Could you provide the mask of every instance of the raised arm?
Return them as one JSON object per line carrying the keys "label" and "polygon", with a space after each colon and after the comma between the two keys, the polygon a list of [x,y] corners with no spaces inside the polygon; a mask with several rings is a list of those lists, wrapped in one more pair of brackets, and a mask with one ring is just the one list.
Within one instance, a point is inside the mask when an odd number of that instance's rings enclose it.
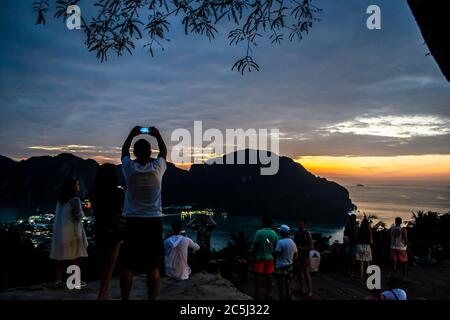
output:
{"label": "raised arm", "polygon": [[152,127],[150,133],[149,133],[150,135],[155,137],[157,141],[159,150],[159,156],[165,159],[166,159],[167,155],[167,148],[165,143],[158,129],[154,127]]}
{"label": "raised arm", "polygon": [[130,152],[129,150],[131,146],[132,141],[134,137],[140,134],[140,131],[141,127],[137,126],[135,126],[130,132],[124,143],[122,148],[121,159],[122,159],[125,157],[130,157]]}

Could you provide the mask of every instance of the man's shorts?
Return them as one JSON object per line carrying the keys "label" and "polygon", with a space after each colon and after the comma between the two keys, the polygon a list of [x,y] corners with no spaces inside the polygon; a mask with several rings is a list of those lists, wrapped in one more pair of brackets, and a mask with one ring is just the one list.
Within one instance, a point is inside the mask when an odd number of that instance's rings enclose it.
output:
{"label": "man's shorts", "polygon": [[121,270],[134,271],[147,271],[150,269],[159,268],[163,252],[162,231],[163,233],[161,218],[134,218],[126,218],[124,239],[120,250],[119,263]]}
{"label": "man's shorts", "polygon": [[275,269],[274,274],[277,280],[280,281],[288,280],[292,279],[293,275],[293,269],[294,271],[293,265],[289,265],[287,266]]}
{"label": "man's shorts", "polygon": [[407,251],[405,250],[391,249],[391,251],[390,256],[392,261],[396,262],[398,261],[403,263],[408,261],[408,258]]}
{"label": "man's shorts", "polygon": [[253,270],[255,273],[264,274],[272,274],[274,271],[274,261],[272,260],[255,260],[253,264]]}

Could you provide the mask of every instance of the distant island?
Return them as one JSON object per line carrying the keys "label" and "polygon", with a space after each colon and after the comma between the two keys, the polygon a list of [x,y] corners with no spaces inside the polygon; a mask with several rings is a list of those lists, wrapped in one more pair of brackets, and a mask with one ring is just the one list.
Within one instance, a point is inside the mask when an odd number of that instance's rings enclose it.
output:
{"label": "distant island", "polygon": [[[279,160],[279,170],[277,174],[270,176],[259,175],[262,164],[236,164],[230,165],[210,164],[193,164],[189,171],[183,170],[170,163],[163,179],[163,206],[191,204],[199,208],[213,208],[225,211],[231,215],[250,216],[260,216],[265,215],[277,218],[297,219],[302,217],[310,222],[339,227],[344,225],[350,211],[355,208],[349,196],[349,191],[337,183],[313,175],[302,166],[289,158],[281,156]],[[91,159],[85,160],[72,154],[63,153],[53,157],[49,156],[33,157],[18,162],[0,155],[0,206],[21,207],[53,211],[55,206],[58,189],[64,179],[69,176],[75,176],[80,180],[81,196],[87,198],[93,187],[96,172],[99,164]],[[242,150],[247,154],[256,150]]]}
{"label": "distant island", "polygon": [[364,187],[366,186],[362,184],[358,184],[355,186],[360,187]]}

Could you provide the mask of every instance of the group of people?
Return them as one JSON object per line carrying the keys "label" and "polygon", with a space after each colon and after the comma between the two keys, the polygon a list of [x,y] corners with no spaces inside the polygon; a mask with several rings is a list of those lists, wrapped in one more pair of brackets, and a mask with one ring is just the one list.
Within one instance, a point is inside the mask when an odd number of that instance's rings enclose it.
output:
{"label": "group of people", "polygon": [[[359,277],[363,282],[365,275],[365,271],[372,261],[372,247],[373,245],[372,230],[369,219],[365,216],[359,225],[358,225],[356,214],[351,214],[344,230],[344,240],[346,256],[346,260],[345,271],[346,275],[353,277]],[[390,259],[392,263],[393,274],[397,274],[399,264],[402,271],[402,276],[404,280],[407,275],[408,251],[408,233],[406,228],[402,227],[403,222],[401,218],[397,216],[394,223],[389,230],[390,252]],[[355,267],[357,262],[359,263],[359,268]]]}
{"label": "group of people", "polygon": [[[98,299],[107,299],[110,282],[117,262],[121,269],[120,282],[122,300],[128,300],[131,292],[134,271],[145,269],[147,275],[148,299],[155,299],[158,293],[160,277],[159,270],[163,252],[162,227],[161,190],[162,178],[167,167],[166,161],[167,149],[159,131],[153,127],[149,129],[147,134],[156,138],[160,154],[155,158],[151,158],[152,148],[146,138],[139,139],[134,143],[133,150],[136,160],[130,158],[130,149],[133,139],[142,134],[141,127],[136,126],[132,129],[123,145],[121,154],[122,170],[126,186],[126,192],[119,185],[119,180],[115,165],[111,164],[102,164],[98,171],[92,196],[92,206],[95,217],[95,232],[96,244],[101,257],[102,271]],[[63,286],[64,265],[67,260],[71,264],[78,264],[78,258],[87,256],[87,241],[82,222],[83,213],[80,199],[77,195],[81,189],[79,183],[74,177],[64,181],[57,203],[50,254],[50,258],[56,261],[56,286]]]}
{"label": "group of people", "polygon": [[[192,272],[187,262],[188,249],[195,251],[201,266],[210,260],[210,245],[211,233],[216,226],[215,220],[205,215],[191,220],[187,227],[197,232],[197,244],[183,234],[181,220],[173,220],[171,235],[163,241],[161,194],[162,179],[167,167],[166,161],[167,149],[159,131],[153,127],[144,130],[140,127],[134,127],[123,144],[121,158],[123,176],[125,180],[126,191],[120,185],[116,165],[107,163],[101,165],[98,170],[93,191],[91,195],[92,207],[95,218],[95,232],[96,248],[100,257],[101,269],[100,286],[98,296],[100,300],[108,299],[110,283],[117,263],[120,270],[121,299],[128,300],[131,292],[134,272],[143,271],[147,273],[148,296],[150,300],[156,299],[159,289],[161,265],[164,265],[166,275],[177,280],[186,280]],[[78,258],[88,257],[88,244],[82,221],[83,215],[82,204],[78,194],[80,190],[80,182],[75,178],[69,178],[63,183],[57,203],[54,222],[50,256],[56,263],[56,287],[61,287],[65,285],[63,281],[65,264],[78,265]],[[130,148],[133,140],[142,133],[155,137],[160,151],[156,158],[151,157],[152,151],[151,146],[147,139],[139,139],[133,144],[134,161],[130,156]],[[82,282],[80,286],[87,285]]]}
{"label": "group of people", "polygon": [[[153,127],[143,131],[141,127],[134,127],[123,144],[121,158],[123,176],[125,180],[126,190],[119,186],[119,178],[115,164],[103,164],[99,167],[91,197],[93,210],[95,217],[95,237],[102,267],[98,299],[108,299],[110,283],[117,263],[120,268],[120,283],[122,299],[129,300],[135,271],[143,271],[147,273],[148,298],[154,300],[159,292],[160,268],[164,263],[166,275],[179,280],[187,279],[191,272],[188,263],[188,250],[197,251],[196,255],[202,266],[210,260],[210,238],[216,224],[212,218],[205,215],[191,220],[186,227],[197,231],[197,243],[184,235],[181,220],[173,220],[171,235],[163,241],[161,194],[162,179],[167,167],[166,161],[167,149],[159,131]],[[259,299],[261,285],[264,280],[266,291],[266,298],[270,298],[274,276],[278,286],[280,299],[291,299],[291,279],[297,270],[301,294],[306,282],[306,298],[313,295],[312,287],[310,253],[315,248],[311,233],[307,230],[305,221],[299,221],[298,230],[291,240],[291,229],[285,224],[278,228],[279,236],[274,230],[272,221],[268,218],[263,218],[263,228],[257,231],[252,248],[252,267],[255,277],[255,298]],[[82,204],[78,194],[80,190],[80,182],[75,178],[69,178],[63,184],[57,201],[50,254],[50,258],[56,261],[56,286],[63,286],[64,269],[65,263],[78,264],[78,259],[88,255],[88,244],[82,221],[83,215]],[[372,260],[371,246],[373,241],[370,224],[367,217],[358,225],[355,215],[351,215],[344,232],[344,241],[346,245],[347,261],[346,271],[349,275],[356,276],[355,269],[356,260],[360,263],[359,276],[363,280],[365,270]],[[408,238],[406,229],[401,227],[402,221],[398,217],[391,231],[391,258],[393,262],[393,271],[397,272],[397,263],[401,264],[404,277],[406,272]],[[156,139],[159,150],[158,156],[153,159],[151,146],[147,139],[140,138],[133,144],[134,161],[130,156],[130,149],[133,139],[142,134],[148,134]]]}
{"label": "group of people", "polygon": [[310,252],[314,247],[312,236],[310,232],[306,229],[306,224],[303,220],[298,222],[298,230],[295,234],[293,239],[290,238],[291,231],[290,227],[284,224],[278,228],[279,236],[273,228],[273,223],[270,219],[265,217],[262,221],[263,228],[256,232],[252,250],[252,256],[253,260],[252,269],[254,273],[255,281],[255,299],[259,299],[260,295],[261,280],[265,280],[266,292],[265,298],[270,300],[273,283],[273,276],[277,282],[279,298],[282,300],[291,300],[291,282],[295,270],[297,270],[300,285],[299,292],[303,293],[304,282],[306,282],[307,289],[306,296],[310,298],[313,294],[312,289],[312,280],[310,272]]}
{"label": "group of people", "polygon": [[[361,282],[364,282],[367,268],[373,262],[372,253],[373,240],[372,235],[372,230],[369,219],[365,216],[359,225],[358,225],[356,214],[351,214],[344,230],[344,240],[346,256],[345,271],[346,275],[352,277],[360,278]],[[371,299],[401,300],[406,300],[406,292],[398,287],[402,280],[405,280],[407,275],[408,251],[409,242],[407,229],[402,226],[403,222],[401,218],[397,216],[394,223],[389,230],[389,235],[390,251],[389,255],[392,263],[392,269],[393,273],[389,276],[388,283],[390,290],[383,292],[379,290],[374,290],[369,297]],[[402,269],[402,278],[397,275],[399,267]],[[359,268],[355,267],[359,262]]]}

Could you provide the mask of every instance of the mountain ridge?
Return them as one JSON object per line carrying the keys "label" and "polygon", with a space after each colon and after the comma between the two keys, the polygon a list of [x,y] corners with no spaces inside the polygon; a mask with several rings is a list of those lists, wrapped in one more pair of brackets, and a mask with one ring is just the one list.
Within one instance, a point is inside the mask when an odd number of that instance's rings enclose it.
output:
{"label": "mountain ridge", "polygon": [[[347,213],[354,208],[347,190],[335,182],[313,175],[300,164],[288,157],[275,155],[279,162],[279,172],[271,176],[260,175],[260,170],[264,165],[259,161],[253,165],[247,162],[243,164],[193,164],[188,171],[181,169],[169,162],[163,179],[162,194],[163,206],[191,204],[200,208],[210,207],[225,211],[232,215],[253,216],[265,215],[278,218],[305,219],[312,222],[342,227],[347,218]],[[15,161],[4,156],[0,156],[0,205],[7,206],[26,207],[32,209],[53,210],[59,187],[67,176],[76,176],[80,181],[82,197],[87,197],[92,189],[98,164],[95,160],[81,158],[69,153],[63,153],[55,156],[32,157],[25,160]],[[249,149],[234,152],[234,157],[239,152],[257,152]]]}

